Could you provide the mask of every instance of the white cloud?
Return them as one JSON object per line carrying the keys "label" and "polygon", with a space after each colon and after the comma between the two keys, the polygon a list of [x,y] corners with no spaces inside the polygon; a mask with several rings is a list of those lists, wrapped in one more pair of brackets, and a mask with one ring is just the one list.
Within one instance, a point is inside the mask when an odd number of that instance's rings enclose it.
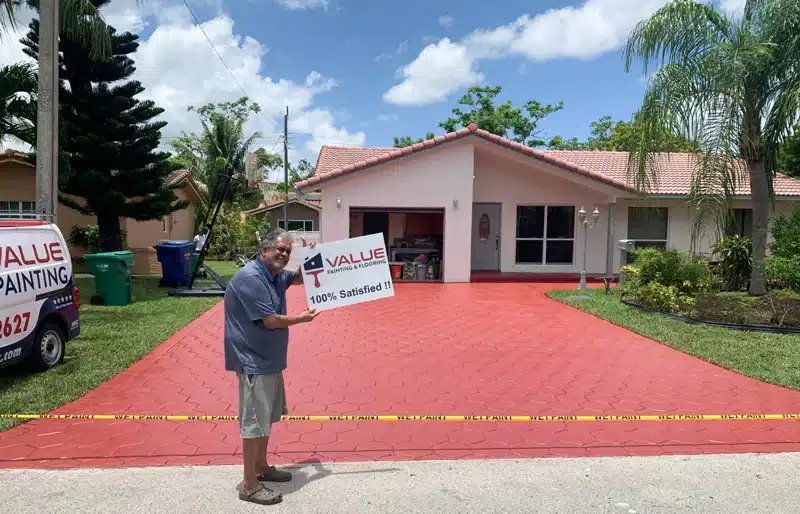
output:
{"label": "white cloud", "polygon": [[438,18],[438,23],[443,27],[449,27],[453,24],[455,20],[453,16],[449,15],[443,15]]}
{"label": "white cloud", "polygon": [[382,114],[377,116],[377,120],[380,121],[386,122],[387,121],[396,121],[399,119],[397,115],[393,114]]}
{"label": "white cloud", "polygon": [[[482,81],[483,77],[477,68],[481,60],[521,57],[534,61],[545,61],[557,59],[590,59],[619,48],[637,23],[649,16],[665,4],[668,0],[589,0],[578,7],[572,6],[549,10],[536,16],[524,15],[510,23],[490,29],[479,29],[457,42],[451,42],[447,37],[425,47],[414,61],[401,69],[402,82],[394,86],[384,94],[384,101],[400,105],[424,105],[444,100],[454,92]],[[722,0],[730,3],[741,0]]]}
{"label": "white cloud", "polygon": [[384,52],[373,58],[374,62],[379,62],[390,59],[403,54],[407,52],[409,45],[408,40],[403,40],[397,47],[393,52],[389,53]]}
{"label": "white cloud", "polygon": [[444,100],[450,94],[456,90],[482,82],[483,75],[475,71],[476,61],[469,53],[467,48],[460,44],[451,42],[447,37],[437,43],[425,47],[416,59],[408,65],[397,71],[404,80],[390,89],[383,95],[385,101],[399,105],[424,105]]}
{"label": "white cloud", "polygon": [[[184,131],[191,132],[199,130],[200,126],[196,113],[188,112],[186,107],[235,100],[244,94],[232,79],[199,28],[193,24],[182,2],[171,0],[147,2],[144,11],[136,10],[136,0],[116,0],[103,10],[104,17],[111,23],[120,23],[119,28],[141,28],[150,22],[155,28],[149,38],[141,41],[138,51],[132,55],[137,69],[133,78],[140,81],[147,90],[139,96],[151,99],[166,112],[160,117],[169,123],[162,131],[166,141]],[[252,116],[247,125],[247,134],[258,130],[264,137],[255,144],[272,149],[282,128],[285,109],[289,107],[290,142],[294,144],[291,157],[315,159],[322,144],[364,145],[366,138],[364,131],[352,133],[340,125],[345,113],[333,113],[318,104],[317,97],[338,86],[336,81],[313,70],[299,80],[269,77],[262,69],[262,58],[269,50],[254,38],[235,34],[233,21],[223,14],[202,23],[203,29],[250,98],[261,106],[264,116]],[[4,41],[0,48],[0,64],[16,62],[23,58],[19,44],[13,48]]]}
{"label": "white cloud", "polygon": [[280,4],[288,9],[297,10],[313,9],[318,8],[327,9],[330,3],[329,0],[275,0]]}

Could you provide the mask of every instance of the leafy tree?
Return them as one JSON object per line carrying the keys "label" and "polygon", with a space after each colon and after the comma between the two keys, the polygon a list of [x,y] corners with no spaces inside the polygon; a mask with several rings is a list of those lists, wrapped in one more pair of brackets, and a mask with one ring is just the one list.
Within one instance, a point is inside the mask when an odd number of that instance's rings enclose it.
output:
{"label": "leafy tree", "polygon": [[[315,168],[310,162],[305,159],[301,159],[296,166],[290,167],[288,179],[289,191],[294,191],[296,182],[300,182],[310,177],[314,174]],[[275,188],[275,192],[285,192],[285,187],[284,182],[280,181]]]}
{"label": "leafy tree", "polygon": [[394,137],[393,142],[393,147],[398,148],[402,148],[410,146],[414,144],[419,143],[425,140],[433,139],[436,135],[432,132],[427,132],[425,138],[414,139],[409,136]]}
{"label": "leafy tree", "polygon": [[0,142],[6,137],[11,136],[26,142],[32,141],[35,137],[32,121],[36,119],[35,104],[32,98],[36,95],[37,81],[36,72],[32,65],[25,63],[19,63],[0,68]]}
{"label": "leafy tree", "polygon": [[574,137],[568,140],[563,138],[562,136],[554,136],[547,144],[548,149],[557,150],[587,150],[587,142],[581,141]]}
{"label": "leafy tree", "polygon": [[[235,178],[232,197],[233,204],[242,209],[249,209],[258,205],[262,197],[259,191],[246,189],[245,184],[247,178],[244,173],[246,157],[256,139],[260,138],[261,134],[256,132],[245,138],[244,125],[250,116],[260,112],[259,106],[244,96],[234,102],[208,103],[199,107],[190,106],[188,110],[198,113],[202,127],[202,133],[181,134],[183,135],[170,143],[175,153],[173,160],[176,166],[189,169],[196,181],[213,190],[218,172],[233,169]],[[280,167],[283,158],[260,147],[254,152],[257,156],[256,164],[259,169]]]}
{"label": "leafy tree", "polygon": [[[117,34],[111,26],[107,28],[111,44],[111,58],[102,60],[93,58],[91,51],[82,40],[74,40],[65,33],[60,35],[61,65],[61,127],[60,147],[67,165],[60,173],[60,202],[67,206],[97,218],[101,248],[107,252],[123,248],[119,218],[124,217],[142,221],[162,218],[172,212],[186,207],[186,202],[178,201],[174,191],[164,185],[164,180],[173,169],[168,161],[169,154],[156,151],[165,122],[152,121],[164,111],[154,106],[153,101],[139,101],[136,96],[145,90],[138,81],[126,80],[136,71],[130,56],[138,48],[138,36],[130,33]],[[22,41],[25,53],[34,58],[38,57],[38,20],[32,20],[27,36]],[[93,0],[93,5],[98,9],[109,0]]]}
{"label": "leafy tree", "polygon": [[800,124],[794,127],[792,135],[786,137],[783,142],[778,153],[778,163],[777,167],[778,171],[787,175],[800,178]]}
{"label": "leafy tree", "polygon": [[452,132],[462,127],[466,127],[472,123],[476,123],[480,128],[492,133],[532,147],[544,146],[546,142],[538,137],[538,123],[547,116],[563,109],[563,101],[556,104],[542,104],[537,101],[527,101],[523,107],[514,107],[510,99],[496,106],[496,97],[503,91],[501,86],[475,86],[468,89],[467,93],[458,100],[458,104],[465,108],[457,107],[452,110],[453,116],[438,125],[448,132]]}
{"label": "leafy tree", "polygon": [[735,186],[746,179],[750,186],[753,211],[753,261],[750,285],[750,294],[763,295],[766,291],[764,265],[770,208],[778,151],[795,123],[800,105],[800,79],[797,72],[800,60],[797,28],[800,24],[800,3],[795,0],[746,0],[742,18],[730,18],[714,5],[688,0],[674,0],[635,27],[630,35],[624,53],[626,70],[630,70],[634,60],[642,60],[644,74],[655,61],[662,65],[648,84],[639,117],[642,129],[636,136],[629,166],[635,178],[634,184],[642,191],[650,190],[657,171],[650,165],[652,153],[661,150],[666,134],[677,134],[686,138],[699,140],[702,152],[697,152],[698,164],[692,179],[691,199],[696,211],[694,236],[714,228],[718,233],[728,213]]}
{"label": "leafy tree", "polygon": [[[641,129],[638,119],[638,115],[634,115],[633,121],[615,121],[609,116],[604,116],[591,123],[591,136],[585,141],[581,141],[576,138],[566,140],[559,136],[552,138],[548,144],[548,148],[556,150],[591,150],[610,151],[633,152],[636,148],[637,135]],[[665,134],[662,140],[661,145],[656,151],[661,152],[694,152],[699,151],[699,146],[696,141],[686,139],[674,134]]]}
{"label": "leafy tree", "polygon": [[259,170],[264,170],[266,175],[282,168],[283,166],[283,158],[276,153],[270,152],[263,148],[257,148],[254,153],[256,156],[256,168]]}

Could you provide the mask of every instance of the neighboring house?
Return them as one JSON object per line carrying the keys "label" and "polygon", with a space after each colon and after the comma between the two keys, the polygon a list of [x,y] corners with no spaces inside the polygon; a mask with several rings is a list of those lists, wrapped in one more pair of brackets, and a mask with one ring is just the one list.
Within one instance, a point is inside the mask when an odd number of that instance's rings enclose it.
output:
{"label": "neighboring house", "polygon": [[[323,242],[383,231],[391,258],[398,261],[416,256],[417,249],[401,248],[423,242],[429,253],[432,240],[439,243],[444,282],[468,282],[474,276],[496,273],[578,274],[582,270],[584,235],[577,213],[584,206],[589,221],[596,206],[601,215],[595,227],[588,231],[586,269],[591,275],[616,274],[625,262],[626,254],[616,248],[620,239],[634,239],[638,247],[649,246],[690,250],[693,218],[687,203],[694,162],[692,154],[664,154],[659,157],[657,190],[645,198],[638,194],[627,179],[627,152],[547,151],[532,149],[472,126],[404,148],[353,148],[324,145],[320,153],[314,176],[297,184],[297,190],[321,190],[320,238]],[[779,174],[774,181],[776,198],[773,214],[791,213],[800,198],[800,181]],[[749,189],[745,178],[735,202],[740,234],[749,235],[751,228]],[[709,253],[712,241],[705,238],[696,245],[698,253]]]}
{"label": "neighboring house", "polygon": [[283,207],[284,203],[283,194],[275,193],[272,197],[254,209],[245,212],[244,215],[263,220],[267,223],[267,230],[272,231],[278,228],[286,230],[311,232],[319,230],[320,210],[320,198],[318,194],[298,195],[290,193],[287,207],[288,229],[284,222]]}
{"label": "neighboring house", "polygon": [[[192,203],[186,208],[172,213],[163,219],[140,222],[132,219],[121,219],[121,228],[127,231],[126,240],[128,248],[136,254],[136,263],[132,272],[140,274],[160,274],[160,265],[157,260],[153,246],[161,240],[192,240],[195,230],[195,203],[203,201],[203,196],[188,171],[180,170],[170,174],[164,182],[168,185],[179,185],[174,191],[180,200],[188,200]],[[25,154],[11,150],[0,153],[0,217],[35,217],[35,166],[25,160]],[[96,225],[96,217],[85,215],[59,203],[57,210],[57,223],[67,239],[74,226]],[[70,252],[75,256],[84,254],[85,250],[73,247]]]}

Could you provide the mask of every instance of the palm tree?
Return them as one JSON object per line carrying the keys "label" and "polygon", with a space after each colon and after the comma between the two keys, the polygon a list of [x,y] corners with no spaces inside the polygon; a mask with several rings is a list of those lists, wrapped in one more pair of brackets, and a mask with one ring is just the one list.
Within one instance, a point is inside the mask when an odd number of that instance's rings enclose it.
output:
{"label": "palm tree", "polygon": [[797,121],[800,108],[800,4],[797,0],[746,0],[743,16],[729,16],[711,5],[689,0],[674,0],[634,28],[624,50],[625,68],[629,72],[634,60],[642,60],[645,75],[654,61],[662,66],[649,81],[640,113],[644,128],[629,159],[629,172],[639,190],[647,192],[656,180],[654,162],[656,150],[666,136],[675,134],[700,141],[702,151],[696,152],[697,164],[692,180],[691,203],[695,208],[695,238],[713,227],[719,230],[730,210],[730,203],[737,186],[749,183],[753,210],[753,262],[749,292],[757,296],[766,292],[763,262],[766,253],[767,235],[778,149]]}
{"label": "palm tree", "polygon": [[[107,4],[109,0],[59,0],[59,15],[62,32],[72,40],[83,42],[92,52],[92,57],[101,57],[109,54],[111,41],[107,27],[98,9],[103,5]],[[40,0],[0,0],[0,41],[17,31],[17,17],[21,10],[26,8],[37,11]],[[136,3],[140,3],[144,0],[140,0]]]}
{"label": "palm tree", "polygon": [[201,119],[203,132],[200,139],[204,163],[205,177],[212,190],[218,171],[232,171],[237,180],[233,185],[234,189],[233,198],[240,207],[251,208],[257,206],[262,194],[257,191],[248,190],[242,185],[247,181],[244,173],[246,157],[255,140],[262,136],[258,131],[245,138],[244,129],[246,118],[233,116],[218,112],[214,112]]}
{"label": "palm tree", "polygon": [[37,87],[37,77],[33,66],[28,63],[20,63],[0,68],[0,141],[9,136],[14,137],[26,143],[31,144],[35,137],[33,123],[36,116],[36,109],[34,99]]}

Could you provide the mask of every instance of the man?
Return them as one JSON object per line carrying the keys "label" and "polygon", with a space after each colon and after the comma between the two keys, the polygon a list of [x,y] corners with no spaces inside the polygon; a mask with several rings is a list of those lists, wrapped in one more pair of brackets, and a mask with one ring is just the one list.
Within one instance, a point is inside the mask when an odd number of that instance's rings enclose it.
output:
{"label": "man", "polygon": [[241,500],[266,505],[278,503],[283,499],[281,493],[265,487],[262,482],[286,482],[291,480],[291,474],[267,464],[267,447],[272,424],[279,421],[282,415],[288,414],[282,373],[287,364],[288,326],[312,321],[319,313],[313,309],[294,315],[287,315],[286,290],[293,284],[302,284],[301,270],[291,271],[284,270],[291,257],[292,239],[289,233],[278,231],[264,236],[259,243],[259,255],[235,274],[228,284],[224,298],[224,348],[226,370],[236,372],[239,385],[239,401],[240,433],[243,443],[244,479],[237,488]]}
{"label": "man", "polygon": [[204,234],[201,230],[194,236],[193,241],[195,245],[194,252],[199,253],[205,244],[207,238],[208,230],[207,228]]}

